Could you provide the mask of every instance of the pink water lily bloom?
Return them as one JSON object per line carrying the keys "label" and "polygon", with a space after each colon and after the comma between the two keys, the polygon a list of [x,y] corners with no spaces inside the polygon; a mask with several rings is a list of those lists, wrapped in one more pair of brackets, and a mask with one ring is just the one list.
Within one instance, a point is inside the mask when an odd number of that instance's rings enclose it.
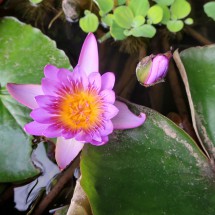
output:
{"label": "pink water lily bloom", "polygon": [[94,145],[100,145],[105,144],[108,140],[108,135],[112,133],[114,129],[125,129],[138,127],[144,123],[146,117],[143,112],[138,117],[130,111],[124,103],[115,100],[115,94],[113,90],[115,79],[114,73],[108,72],[102,75],[98,71],[98,58],[97,41],[91,32],[85,40],[81,52],[78,63],[72,72],[66,69],[56,67],[52,65],[45,66],[44,71],[45,76],[42,80],[40,85],[27,84],[27,85],[9,83],[7,86],[9,93],[18,101],[24,105],[32,109],[30,116],[34,121],[25,125],[24,130],[31,135],[44,136],[49,138],[53,138],[57,137],[56,150],[56,161],[61,169],[65,168],[78,154],[81,150],[85,143],[90,143]]}

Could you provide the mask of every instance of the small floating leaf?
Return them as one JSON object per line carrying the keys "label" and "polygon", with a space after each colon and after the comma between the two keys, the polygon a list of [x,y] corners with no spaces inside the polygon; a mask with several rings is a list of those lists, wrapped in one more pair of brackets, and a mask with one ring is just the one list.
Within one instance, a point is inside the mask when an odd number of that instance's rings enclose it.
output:
{"label": "small floating leaf", "polygon": [[116,22],[119,26],[123,28],[127,28],[127,29],[131,27],[132,23],[134,17],[132,12],[130,8],[126,6],[119,6],[121,7],[117,7],[114,11],[114,18]]}
{"label": "small floating leaf", "polygon": [[147,16],[151,23],[156,24],[157,24],[162,20],[163,14],[163,10],[159,5],[155,5],[153,6],[148,10],[147,15]]}
{"label": "small floating leaf", "polygon": [[172,4],[170,8],[171,12],[177,19],[181,19],[187,17],[185,16],[189,15],[190,11],[191,11],[191,7],[190,3],[184,0],[175,0],[173,4]]}
{"label": "small floating leaf", "polygon": [[183,21],[179,20],[171,20],[167,22],[167,27],[169,31],[173,32],[177,32],[181,30],[182,29],[184,25]]}
{"label": "small floating leaf", "polygon": [[151,38],[156,34],[156,30],[154,26],[147,24],[131,29],[131,35],[135,36],[136,37],[142,37]]}
{"label": "small floating leaf", "polygon": [[82,30],[87,33],[91,32],[95,32],[97,29],[99,24],[98,17],[94,14],[87,10],[85,12],[85,16],[81,18],[79,24]]}
{"label": "small floating leaf", "polygon": [[136,16],[141,15],[145,17],[150,6],[149,1],[147,0],[130,0],[128,4],[128,5],[131,9],[135,17]]}
{"label": "small floating leaf", "polygon": [[213,2],[209,2],[204,5],[204,10],[207,15],[207,16],[211,18],[215,21],[215,1],[211,1]]}

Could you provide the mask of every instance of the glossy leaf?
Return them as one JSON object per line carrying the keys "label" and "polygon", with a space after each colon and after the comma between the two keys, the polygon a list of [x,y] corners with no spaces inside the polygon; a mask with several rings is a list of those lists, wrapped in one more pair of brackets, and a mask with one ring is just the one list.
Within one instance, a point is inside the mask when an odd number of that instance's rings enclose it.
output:
{"label": "glossy leaf", "polygon": [[215,86],[214,82],[215,70],[215,46],[209,46],[193,48],[188,49],[180,53],[181,61],[179,57],[174,57],[180,70],[183,79],[185,84],[190,106],[194,127],[199,137],[200,141],[206,149],[210,157],[213,159],[215,158],[215,134],[214,130],[215,120]]}
{"label": "glossy leaf", "polygon": [[172,4],[174,1],[175,0],[153,0],[159,4],[168,6]]}
{"label": "glossy leaf", "polygon": [[34,4],[38,4],[42,2],[44,0],[29,0],[30,2]]}
{"label": "glossy leaf", "polygon": [[186,214],[199,215],[203,214],[208,215],[215,213],[215,200],[214,196],[215,190],[215,186],[214,173],[207,159],[188,135],[168,119],[153,111],[147,108],[131,105],[136,112],[143,111],[147,116],[147,120],[141,127],[134,129],[115,132],[111,137],[109,142],[105,145],[100,147],[96,147],[89,145],[85,146],[81,156],[81,167],[82,177],[81,184],[89,199],[91,206],[94,215],[140,215],[144,214],[151,215],[171,214],[178,215]]}
{"label": "glossy leaf", "polygon": [[32,152],[30,137],[25,134],[22,128],[24,124],[30,121],[29,114],[30,111],[12,99],[6,90],[5,87],[8,82],[21,83],[40,83],[40,81],[43,76],[43,69],[46,64],[53,64],[59,67],[69,68],[70,64],[69,61],[64,53],[56,48],[56,44],[37,29],[20,22],[14,18],[8,17],[0,20],[0,56],[1,60],[0,67],[0,86],[2,87],[0,90],[0,134],[0,182],[8,182],[24,180],[39,174],[39,170],[35,168],[31,161],[31,150]]}
{"label": "glossy leaf", "polygon": [[153,6],[149,9],[147,13],[147,18],[148,16],[149,22],[151,22],[153,24],[157,24],[162,20],[163,14],[163,10],[159,5],[155,5]]}
{"label": "glossy leaf", "polygon": [[104,25],[111,26],[113,21],[113,14],[108,14],[104,16],[101,18],[101,20]]}
{"label": "glossy leaf", "polygon": [[150,6],[149,1],[147,0],[130,0],[128,4],[128,5],[131,9],[135,17],[136,16],[141,15],[145,17]]}
{"label": "glossy leaf", "polygon": [[112,37],[117,40],[122,40],[126,38],[126,37],[123,32],[124,32],[124,29],[122,28],[113,20],[112,24],[110,28],[110,32]]}
{"label": "glossy leaf", "polygon": [[142,37],[151,38],[156,34],[156,30],[154,26],[147,24],[141,26],[134,28],[133,27],[130,31],[130,34],[136,37]]}
{"label": "glossy leaf", "polygon": [[94,14],[87,10],[85,10],[85,16],[80,19],[79,24],[82,30],[87,33],[91,32],[95,32],[97,30],[99,23],[98,17]]}
{"label": "glossy leaf", "polygon": [[121,6],[117,7],[114,11],[114,18],[116,22],[120,27],[125,28],[130,28],[132,24],[132,21],[134,17],[132,12],[130,8],[126,6]]}
{"label": "glossy leaf", "polygon": [[117,0],[117,4],[120,5],[122,5],[126,3],[126,0]]}
{"label": "glossy leaf", "polygon": [[184,25],[183,21],[179,20],[169,20],[167,23],[167,27],[169,31],[173,32],[177,32],[181,30],[182,30],[182,29]]}
{"label": "glossy leaf", "polygon": [[186,17],[190,13],[191,9],[190,3],[184,0],[175,0],[173,4],[172,4],[170,8],[172,15],[178,19],[181,19]]}
{"label": "glossy leaf", "polygon": [[145,22],[145,18],[144,17],[139,15],[139,16],[134,17],[132,24],[132,27],[138,27],[144,24]]}
{"label": "glossy leaf", "polygon": [[192,25],[194,22],[192,18],[188,18],[184,20],[184,23],[188,25]]}
{"label": "glossy leaf", "polygon": [[163,12],[163,16],[161,22],[161,23],[166,25],[169,20],[170,20],[171,16],[170,11],[168,7],[164,5],[160,5],[161,9],[162,7]]}
{"label": "glossy leaf", "polygon": [[105,14],[112,10],[114,5],[114,4],[113,0],[104,0],[106,1],[102,0],[96,0],[97,4],[98,2],[99,7],[103,14]]}
{"label": "glossy leaf", "polygon": [[213,1],[206,3],[204,6],[204,10],[207,15],[207,16],[211,18],[215,21],[215,1]]}

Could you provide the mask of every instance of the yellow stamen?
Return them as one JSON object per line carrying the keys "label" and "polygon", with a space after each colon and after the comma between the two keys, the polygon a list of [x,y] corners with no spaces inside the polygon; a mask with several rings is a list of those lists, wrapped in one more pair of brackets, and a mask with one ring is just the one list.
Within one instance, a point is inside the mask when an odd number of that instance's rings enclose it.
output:
{"label": "yellow stamen", "polygon": [[101,125],[102,119],[102,113],[104,112],[102,107],[103,103],[101,98],[98,94],[96,90],[88,89],[90,90],[76,90],[76,92],[71,94],[68,94],[64,95],[64,96],[60,102],[59,107],[60,110],[58,119],[62,124],[64,126],[70,129],[75,131],[81,129],[84,131],[89,131]]}

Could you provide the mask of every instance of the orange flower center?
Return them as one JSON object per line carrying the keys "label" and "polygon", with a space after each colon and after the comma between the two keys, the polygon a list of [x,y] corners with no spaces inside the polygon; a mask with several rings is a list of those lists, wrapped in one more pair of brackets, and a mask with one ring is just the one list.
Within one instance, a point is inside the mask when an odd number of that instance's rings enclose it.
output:
{"label": "orange flower center", "polygon": [[96,128],[101,125],[102,122],[103,106],[102,98],[98,95],[97,91],[93,89],[87,89],[89,90],[85,91],[82,89],[70,94],[65,94],[65,95],[61,100],[59,104],[59,115],[58,120],[67,128],[71,130],[78,130],[89,131]]}

